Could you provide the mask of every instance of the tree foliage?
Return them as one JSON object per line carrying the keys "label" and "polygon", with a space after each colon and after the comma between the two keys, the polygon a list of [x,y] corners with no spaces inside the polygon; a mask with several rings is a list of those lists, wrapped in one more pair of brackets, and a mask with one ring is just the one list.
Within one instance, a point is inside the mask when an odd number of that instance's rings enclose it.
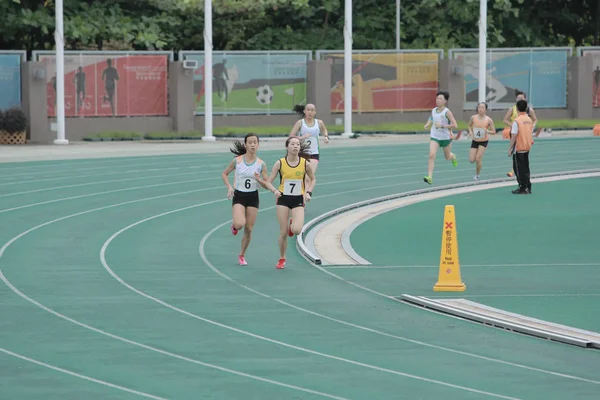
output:
{"label": "tree foliage", "polygon": [[[204,0],[64,0],[64,36],[66,49],[137,50],[202,50],[204,46]],[[340,0],[213,0],[213,49],[218,50],[248,50],[343,49],[344,2]],[[488,0],[488,47],[567,46],[597,44],[600,23],[598,2],[590,0]],[[401,47],[411,49],[465,47],[478,47],[479,0],[450,1],[444,0],[402,0],[401,21]],[[0,2],[0,49],[46,50],[54,48],[54,0],[13,0]],[[393,1],[369,0],[353,0],[353,48],[358,49],[390,49],[395,47],[395,5]]]}

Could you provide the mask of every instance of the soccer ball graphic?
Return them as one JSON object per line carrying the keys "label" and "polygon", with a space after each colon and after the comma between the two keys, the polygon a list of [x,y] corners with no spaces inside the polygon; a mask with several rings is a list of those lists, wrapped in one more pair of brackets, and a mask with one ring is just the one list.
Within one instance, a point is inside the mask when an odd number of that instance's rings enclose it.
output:
{"label": "soccer ball graphic", "polygon": [[273,91],[269,85],[263,85],[257,88],[256,97],[257,100],[260,104],[265,105],[270,104],[273,98]]}

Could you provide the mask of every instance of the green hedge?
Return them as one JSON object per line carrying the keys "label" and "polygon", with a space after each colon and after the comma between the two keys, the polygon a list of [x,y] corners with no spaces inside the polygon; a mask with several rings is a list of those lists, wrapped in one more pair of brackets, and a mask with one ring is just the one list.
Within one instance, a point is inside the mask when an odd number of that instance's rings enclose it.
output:
{"label": "green hedge", "polygon": [[[86,136],[83,140],[90,141],[114,141],[137,140],[199,140],[204,136],[203,132],[196,131],[188,132],[157,132],[143,133],[130,131],[122,132],[104,132]],[[353,125],[353,132],[360,134],[424,134],[429,133],[423,129],[424,123],[386,123],[371,125]],[[291,126],[242,127],[219,127],[214,129],[214,135],[220,137],[241,137],[250,132],[256,133],[262,137],[280,137],[287,136],[291,130]],[[537,123],[540,128],[556,130],[591,130],[595,124],[600,123],[600,121],[590,120],[577,120],[563,119],[561,120],[544,120]],[[330,125],[327,130],[333,135],[340,135],[344,130],[343,126],[335,125]],[[501,132],[504,127],[502,121],[495,120],[496,130]],[[459,130],[466,130],[468,122],[459,120]]]}

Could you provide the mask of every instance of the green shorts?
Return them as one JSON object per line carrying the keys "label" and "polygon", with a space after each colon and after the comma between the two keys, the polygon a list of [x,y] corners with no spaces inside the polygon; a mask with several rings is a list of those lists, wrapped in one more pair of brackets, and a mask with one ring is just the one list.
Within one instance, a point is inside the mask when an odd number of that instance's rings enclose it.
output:
{"label": "green shorts", "polygon": [[441,148],[447,147],[447,146],[451,144],[452,140],[453,139],[441,140],[433,138],[429,138],[433,141],[437,142]]}

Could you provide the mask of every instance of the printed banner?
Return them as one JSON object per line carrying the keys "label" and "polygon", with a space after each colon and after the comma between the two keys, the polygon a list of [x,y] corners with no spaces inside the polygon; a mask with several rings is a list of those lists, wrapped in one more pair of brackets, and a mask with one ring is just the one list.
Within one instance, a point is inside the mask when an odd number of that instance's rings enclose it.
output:
{"label": "printed banner", "polygon": [[21,54],[0,54],[0,109],[7,109],[12,107],[21,105]]}
{"label": "printed banner", "polygon": [[[167,85],[168,55],[103,55],[100,51],[97,55],[65,55],[65,116],[70,117],[78,116],[89,117],[120,116],[149,116],[168,115],[168,89]],[[56,65],[54,55],[39,55],[38,60],[46,64],[48,88],[48,116],[56,117]]]}
{"label": "printed banner", "polygon": [[[212,101],[214,114],[270,114],[293,113],[292,109],[295,104],[303,104],[306,100],[306,89],[308,53],[294,54],[241,54],[229,53],[225,54],[213,53],[213,62]],[[200,54],[185,54],[185,60],[196,60],[199,64],[194,76],[194,93],[197,115],[204,114],[204,101],[205,91],[204,56]]]}
{"label": "printed banner", "polygon": [[[567,104],[567,60],[568,54],[567,50],[519,51],[505,51],[499,49],[486,52],[487,64],[486,101],[490,109],[501,109],[513,106],[516,100],[515,91],[520,90],[526,93],[528,101],[536,108],[565,108]],[[478,99],[479,56],[477,51],[453,51],[454,58],[462,58],[465,84],[465,109],[475,109]]]}
{"label": "printed banner", "polygon": [[593,92],[592,97],[592,107],[596,108],[600,107],[600,50],[583,50],[581,56],[592,55],[593,70],[592,77],[592,88]]}
{"label": "printed banner", "polygon": [[[384,112],[430,110],[435,106],[435,94],[438,89],[439,53],[368,53],[368,54],[352,54],[352,110],[359,112]],[[344,53],[329,53],[323,52],[320,58],[330,62],[332,66],[331,99],[331,112],[344,112]]]}

